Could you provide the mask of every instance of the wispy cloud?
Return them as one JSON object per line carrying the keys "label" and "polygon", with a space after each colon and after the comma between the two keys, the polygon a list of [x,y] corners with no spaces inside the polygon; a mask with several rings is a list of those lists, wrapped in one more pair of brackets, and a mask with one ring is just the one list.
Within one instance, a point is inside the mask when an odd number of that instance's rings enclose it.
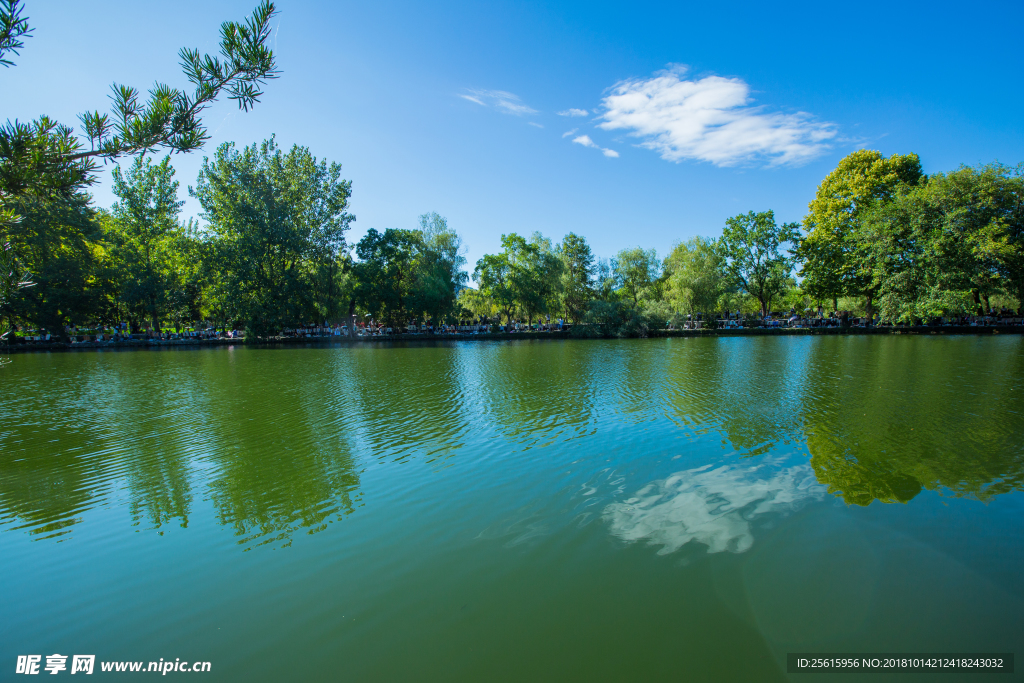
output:
{"label": "wispy cloud", "polygon": [[575,134],[578,130],[578,128],[574,128],[574,129],[567,131],[566,132],[562,134],[562,138],[564,138]]}
{"label": "wispy cloud", "polygon": [[556,113],[560,116],[569,117],[581,117],[589,115],[589,111],[585,109],[571,108],[566,110],[558,112]]}
{"label": "wispy cloud", "polygon": [[504,113],[520,116],[530,114],[537,114],[536,110],[522,103],[519,97],[512,93],[496,90],[488,90],[468,89],[468,94],[461,94],[457,96],[482,106],[495,108]]}
{"label": "wispy cloud", "polygon": [[605,111],[600,117],[604,121],[598,126],[606,130],[623,129],[644,140],[640,145],[658,152],[663,159],[678,162],[689,159],[707,161],[720,167],[760,161],[773,165],[796,165],[821,155],[837,135],[837,124],[819,121],[805,111],[789,114],[769,111],[760,106],[751,106],[750,87],[742,79],[710,76],[694,80],[684,79],[687,67],[676,65],[647,79],[631,79],[618,83],[602,101]]}
{"label": "wispy cloud", "polygon": [[572,140],[573,143],[582,145],[582,146],[601,150],[605,156],[615,158],[619,157],[619,153],[614,150],[601,147],[595,143],[593,141],[589,136],[584,134],[577,137]]}
{"label": "wispy cloud", "polygon": [[545,127],[541,124],[536,122],[530,121],[526,124],[542,129]]}

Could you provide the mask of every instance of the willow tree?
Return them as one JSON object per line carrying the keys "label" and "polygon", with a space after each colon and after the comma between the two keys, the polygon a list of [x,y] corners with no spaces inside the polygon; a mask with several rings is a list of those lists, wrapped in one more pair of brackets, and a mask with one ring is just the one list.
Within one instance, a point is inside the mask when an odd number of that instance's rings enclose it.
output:
{"label": "willow tree", "polygon": [[721,296],[726,293],[728,282],[724,258],[716,240],[698,237],[676,245],[665,261],[664,269],[668,275],[666,297],[678,310],[684,310],[691,314],[699,313],[709,314],[716,309]]}
{"label": "willow tree", "polygon": [[[516,309],[517,300],[514,282],[514,265],[508,249],[496,254],[486,254],[477,261],[473,275],[473,279],[479,284],[479,291],[482,297],[488,299],[497,310],[500,318],[504,317],[506,322],[510,322]],[[506,241],[506,236],[502,235],[502,241]]]}
{"label": "willow tree", "polygon": [[446,219],[435,211],[419,216],[421,243],[416,260],[414,296],[411,306],[414,310],[436,321],[459,317],[462,308],[458,302],[459,293],[469,279],[464,269],[466,262],[462,239],[455,230],[449,227]]}
{"label": "willow tree", "polygon": [[660,266],[655,250],[645,250],[639,247],[622,249],[612,261],[611,265],[617,286],[634,307],[638,307],[641,299],[648,298],[651,294],[651,290],[659,276]]}

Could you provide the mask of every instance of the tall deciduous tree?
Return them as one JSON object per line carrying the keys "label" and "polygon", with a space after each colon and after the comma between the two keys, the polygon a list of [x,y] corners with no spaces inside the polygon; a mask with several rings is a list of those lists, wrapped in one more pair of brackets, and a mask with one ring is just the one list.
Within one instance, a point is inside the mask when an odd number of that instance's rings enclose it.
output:
{"label": "tall deciduous tree", "polygon": [[1019,172],[996,165],[974,168],[964,167],[948,174],[936,174],[920,185],[906,187],[889,202],[880,203],[865,212],[853,236],[859,246],[861,258],[872,274],[883,318],[892,321],[913,321],[950,314],[959,315],[988,307],[988,297],[1002,290],[1017,298],[1024,294],[1024,185]]}
{"label": "tall deciduous tree", "polygon": [[836,167],[821,183],[804,220],[805,235],[798,245],[797,256],[804,263],[801,272],[803,289],[816,299],[831,299],[835,308],[839,296],[866,296],[869,316],[876,293],[870,271],[859,259],[858,246],[850,240],[850,235],[865,210],[876,203],[890,201],[902,185],[917,185],[923,178],[919,157],[915,154],[884,156],[876,150],[859,150],[843,158]]}
{"label": "tall deciduous tree", "polygon": [[415,294],[412,309],[438,321],[455,316],[459,312],[458,294],[468,280],[468,274],[463,270],[466,263],[462,240],[456,231],[449,227],[446,219],[435,212],[420,215],[420,228],[421,242],[417,260]]}
{"label": "tall deciduous tree", "polygon": [[594,282],[595,260],[586,239],[571,232],[563,238],[556,251],[562,262],[561,285],[565,316],[575,322],[581,321],[590,301],[594,296]]}
{"label": "tall deciduous tree", "polygon": [[[487,254],[477,261],[473,276],[474,280],[479,284],[481,294],[490,299],[498,310],[501,317],[510,322],[516,307],[516,290],[513,282],[514,276],[514,266],[507,248],[498,254]],[[503,244],[507,237],[502,236]]]}
{"label": "tall deciduous tree", "polygon": [[125,175],[117,165],[113,171],[113,193],[120,198],[112,207],[113,224],[119,229],[110,237],[124,253],[121,259],[124,277],[133,283],[131,297],[145,309],[153,329],[159,332],[161,316],[165,311],[173,279],[173,254],[180,210],[184,202],[177,199],[178,182],[172,178],[175,173],[168,156],[155,165],[149,156],[138,156]]}
{"label": "tall deciduous tree", "polygon": [[355,247],[359,262],[353,267],[357,282],[355,293],[358,302],[362,308],[378,320],[385,320],[397,327],[403,327],[416,310],[412,307],[416,281],[417,258],[422,247],[422,233],[416,230],[388,229],[382,234],[371,228]]}
{"label": "tall deciduous tree", "polygon": [[9,245],[9,259],[17,264],[9,270],[14,278],[28,270],[34,287],[11,288],[10,295],[3,307],[2,316],[9,321],[21,320],[42,327],[67,341],[65,326],[85,322],[98,312],[99,292],[96,283],[96,254],[101,237],[95,210],[90,207],[88,194],[79,193],[67,198],[46,199],[24,195],[14,204],[20,218],[8,225],[4,239]]}
{"label": "tall deciduous tree", "polygon": [[720,242],[722,253],[726,261],[726,269],[736,285],[758,300],[762,316],[767,315],[774,299],[781,295],[786,289],[793,266],[793,259],[782,252],[783,245],[794,242],[799,238],[798,223],[788,223],[778,227],[772,210],[763,212],[750,212],[727,219]]}
{"label": "tall deciduous tree", "polygon": [[345,235],[355,217],[347,212],[352,183],[341,178],[341,164],[318,161],[307,148],[295,146],[285,154],[272,139],[237,150],[232,142],[219,146],[213,159],[204,160],[197,186],[189,192],[200,201],[214,241],[216,263],[221,272],[219,296],[228,318],[243,322],[257,337],[279,331],[281,327],[306,322],[319,314],[311,300],[319,282],[313,277],[318,265],[338,260],[346,248]]}

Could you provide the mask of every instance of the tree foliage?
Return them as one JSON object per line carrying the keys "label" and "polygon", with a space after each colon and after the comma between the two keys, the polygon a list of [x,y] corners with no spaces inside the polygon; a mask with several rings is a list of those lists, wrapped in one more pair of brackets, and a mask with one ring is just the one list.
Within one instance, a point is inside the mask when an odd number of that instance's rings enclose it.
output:
{"label": "tree foliage", "polygon": [[[157,82],[145,102],[137,88],[116,84],[112,85],[112,114],[85,111],[80,117],[86,139],[78,138],[73,129],[44,116],[30,123],[7,121],[0,129],[0,216],[6,222],[14,218],[10,201],[24,194],[68,197],[96,182],[97,161],[164,148],[172,152],[192,152],[210,138],[201,120],[201,113],[224,92],[245,112],[259,101],[265,82],[278,76],[274,54],[269,47],[270,21],[276,12],[273,3],[264,1],[245,22],[226,22],[221,25],[220,56],[202,55],[198,50],[183,48],[180,52],[182,70],[194,89],[189,93]],[[5,0],[0,9],[0,58],[23,47],[19,38],[30,31],[17,0]]]}
{"label": "tree foliage", "polygon": [[975,168],[963,167],[949,174],[936,174],[918,186],[907,186],[889,201],[876,203],[851,234],[867,272],[871,273],[871,286],[878,294],[881,314],[886,320],[912,322],[947,315],[964,315],[989,306],[980,305],[999,290],[1008,291],[1020,301],[1024,279],[1024,187],[1020,169],[994,165]]}
{"label": "tree foliage", "polygon": [[750,212],[727,219],[720,242],[722,253],[726,263],[726,269],[736,285],[759,302],[762,316],[766,315],[771,309],[772,302],[784,292],[795,260],[782,251],[784,244],[795,242],[799,236],[797,223],[788,223],[778,227],[772,210],[763,212]]}
{"label": "tree foliage", "polygon": [[113,169],[113,193],[120,198],[112,207],[112,220],[107,222],[110,230],[107,236],[117,263],[116,273],[119,280],[120,299],[136,321],[144,311],[154,330],[160,330],[160,321],[166,314],[174,278],[174,259],[177,249],[178,216],[183,202],[177,199],[178,182],[173,179],[174,173],[169,156],[153,165],[151,157],[139,155],[125,175],[118,166]]}
{"label": "tree foliage", "polygon": [[595,296],[594,287],[595,260],[590,247],[585,238],[570,232],[563,239],[556,250],[562,262],[561,288],[565,317],[573,321],[581,321],[589,302]]}
{"label": "tree foliage", "polygon": [[660,266],[655,250],[645,250],[639,247],[622,249],[612,261],[611,265],[616,284],[635,307],[639,306],[642,299],[651,298],[654,293],[653,289],[660,272]]}
{"label": "tree foliage", "polygon": [[[66,339],[65,326],[79,319],[98,316],[101,295],[95,277],[98,243],[101,237],[100,228],[88,196],[80,193],[67,198],[48,199],[24,196],[14,203],[20,218],[7,226],[5,240],[9,246],[9,259],[17,264],[11,273],[16,276],[19,270],[29,272],[34,286],[11,289],[3,305],[3,317],[12,323],[17,320],[31,321]],[[22,282],[28,278],[23,273]]]}
{"label": "tree foliage", "polygon": [[726,271],[726,263],[717,241],[700,237],[696,237],[677,245],[665,260],[664,269],[667,275],[666,299],[678,309],[692,315],[697,313],[710,314],[717,310],[720,298],[728,290],[728,275]]}
{"label": "tree foliage", "polygon": [[[352,182],[341,179],[341,165],[317,160],[306,147],[295,146],[285,154],[272,139],[237,150],[232,142],[219,146],[213,159],[205,159],[195,188],[189,191],[200,201],[210,228],[219,280],[216,294],[228,319],[242,321],[259,337],[308,319],[314,311],[322,318],[327,311],[318,309],[317,302],[329,310],[337,301],[337,278],[341,273],[339,262],[346,248],[345,234],[354,218],[347,210]],[[321,269],[325,269],[334,276],[323,279]]]}
{"label": "tree foliage", "polygon": [[29,18],[22,15],[23,8],[19,0],[0,0],[0,65],[7,67],[13,66],[13,62],[9,58],[9,54],[17,55],[24,44],[21,38],[30,36],[32,30],[27,22]]}
{"label": "tree foliage", "polygon": [[851,233],[858,225],[863,212],[876,204],[890,201],[903,186],[915,185],[924,178],[917,154],[884,156],[875,150],[858,150],[843,158],[836,167],[821,183],[804,220],[805,237],[798,243],[797,256],[804,263],[801,272],[804,289],[815,298],[836,300],[841,296],[867,296],[869,309],[875,294],[870,266],[859,259],[862,255]]}

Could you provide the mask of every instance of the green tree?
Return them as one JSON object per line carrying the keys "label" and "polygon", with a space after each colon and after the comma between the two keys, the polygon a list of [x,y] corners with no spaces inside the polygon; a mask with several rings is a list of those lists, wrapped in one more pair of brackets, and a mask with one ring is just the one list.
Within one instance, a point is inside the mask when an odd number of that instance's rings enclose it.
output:
{"label": "green tree", "polygon": [[595,260],[590,247],[585,238],[571,232],[563,238],[556,251],[562,262],[561,286],[565,317],[575,322],[581,321],[589,303],[594,297]]}
{"label": "green tree", "polygon": [[14,324],[12,310],[8,318],[9,305],[20,289],[33,285],[30,276],[16,259],[12,245],[8,242],[4,242],[0,248],[0,341],[7,340]]}
{"label": "green tree", "polygon": [[[514,267],[507,248],[499,254],[485,255],[477,262],[472,278],[479,284],[481,295],[489,299],[499,312],[499,316],[510,322],[516,306],[516,290],[513,284]],[[501,242],[505,243],[506,238],[503,234]]]}
{"label": "green tree", "polygon": [[759,301],[762,318],[767,315],[774,299],[784,292],[793,267],[793,259],[781,252],[783,244],[795,242],[798,238],[798,223],[789,223],[777,226],[772,210],[762,212],[750,212],[727,219],[720,242],[721,252],[726,262],[726,269],[737,286]]}
{"label": "green tree", "polygon": [[419,216],[421,241],[416,264],[413,309],[438,322],[450,317],[457,317],[462,308],[458,305],[458,294],[468,280],[468,275],[463,269],[466,263],[461,236],[449,227],[445,218],[434,212]]}
{"label": "green tree", "polygon": [[929,212],[932,222],[931,231],[940,273],[948,289],[968,289],[976,306],[984,302],[984,309],[990,309],[989,297],[1002,290],[1024,303],[1024,164],[1012,169],[998,163],[974,167],[963,166],[953,172],[933,175],[920,192],[933,209]]}
{"label": "green tree", "polygon": [[192,219],[177,228],[173,237],[174,243],[170,251],[173,258],[170,270],[172,274],[167,302],[167,312],[177,331],[191,323],[205,319],[208,305],[208,293],[213,275],[209,270],[210,243],[206,241],[196,222]]}
{"label": "green tree", "polygon": [[24,45],[21,38],[29,36],[33,30],[29,28],[28,17],[22,17],[22,9],[20,0],[1,0],[0,5],[0,65],[7,67],[13,66],[13,62],[6,57],[10,53],[17,55]]}
{"label": "green tree", "polygon": [[822,182],[809,206],[803,225],[807,233],[799,243],[796,254],[802,263],[803,290],[818,300],[831,299],[836,309],[839,296],[866,296],[869,318],[872,313],[873,300],[877,293],[872,287],[873,279],[867,264],[857,259],[862,254],[850,235],[866,209],[876,203],[890,201],[902,185],[917,185],[924,178],[917,154],[884,156],[876,150],[859,150],[846,156]]}
{"label": "green tree", "polygon": [[562,271],[562,262],[551,246],[550,240],[535,232],[529,241],[516,233],[501,236],[503,251],[496,255],[486,255],[478,261],[473,278],[480,284],[482,292],[491,299],[509,322],[517,309],[523,313],[530,325],[536,315],[548,312],[555,301]]}
{"label": "green tree", "polygon": [[997,165],[974,168],[964,167],[948,174],[936,174],[919,186],[905,186],[890,202],[880,203],[865,211],[853,237],[858,246],[860,258],[872,275],[872,285],[878,292],[882,315],[886,320],[911,322],[943,315],[958,315],[982,308],[981,302],[1002,288],[1016,296],[1020,295],[1024,262],[1024,193],[1019,172]]}
{"label": "green tree", "polygon": [[489,319],[500,313],[492,299],[479,289],[475,289],[471,287],[466,287],[460,290],[458,297],[458,303],[462,309],[477,318],[485,318]]}
{"label": "green tree", "polygon": [[238,151],[232,142],[219,146],[212,161],[205,158],[196,187],[189,190],[201,203],[216,253],[210,255],[220,273],[214,294],[226,318],[244,323],[255,336],[265,336],[287,326],[307,322],[318,314],[315,304],[317,266],[338,261],[346,247],[345,234],[354,218],[347,210],[352,184],[340,178],[341,164],[318,161],[306,147],[295,146],[285,154],[272,138],[258,145],[254,144]]}
{"label": "green tree", "polygon": [[173,179],[174,171],[168,156],[155,165],[149,156],[138,156],[125,175],[117,165],[113,170],[113,193],[121,199],[112,206],[113,223],[119,230],[110,236],[125,253],[121,260],[127,270],[125,274],[133,284],[131,297],[145,309],[153,329],[159,333],[161,316],[165,313],[173,278],[173,254],[180,210],[184,202],[177,199],[178,182]]}
{"label": "green tree", "polygon": [[409,307],[415,294],[417,259],[422,247],[422,233],[416,230],[388,229],[382,234],[371,228],[355,247],[359,261],[354,267],[356,282],[355,295],[362,308],[378,320],[385,322],[402,329],[416,310]]}
{"label": "green tree", "polygon": [[90,207],[88,194],[80,193],[68,198],[46,199],[23,195],[14,205],[20,219],[9,224],[1,240],[9,245],[9,258],[31,274],[33,287],[13,289],[3,308],[2,317],[12,325],[21,320],[43,328],[67,341],[65,326],[87,322],[98,314],[100,298],[95,276],[97,250],[101,237],[95,210]]}
{"label": "green tree", "polygon": [[655,283],[659,276],[659,264],[655,250],[646,250],[636,247],[621,250],[612,261],[611,266],[617,286],[632,303],[634,307],[639,307],[641,299],[650,297]]}
{"label": "green tree", "polygon": [[550,239],[535,231],[529,241],[527,249],[521,249],[518,255],[521,260],[520,303],[527,316],[527,325],[532,325],[534,317],[557,311],[560,305],[562,278],[564,263],[554,248]]}
{"label": "green tree", "polygon": [[[82,191],[97,180],[98,162],[164,147],[173,152],[187,152],[201,147],[209,137],[201,121],[201,113],[224,92],[245,111],[259,101],[262,84],[277,76],[274,55],[267,45],[270,37],[270,21],[276,12],[271,2],[263,2],[244,23],[226,22],[221,26],[220,56],[201,55],[197,50],[181,50],[183,72],[194,88],[190,94],[157,82],[144,103],[137,89],[114,84],[113,91],[114,108],[111,116],[89,111],[80,116],[85,135],[84,141],[71,128],[45,116],[28,123],[6,121],[0,128],[0,232],[14,236],[10,257],[26,245],[14,243],[26,233],[58,235],[73,225],[82,225]],[[85,234],[72,227],[77,236],[68,242],[30,248],[36,255],[46,254],[50,275],[39,280],[33,296],[36,312],[45,310],[49,326],[78,314],[65,307],[72,299],[83,301],[84,284],[94,276],[95,243],[88,249],[78,237]],[[0,5],[0,65],[13,66],[10,56],[24,47],[23,39],[33,32],[18,0],[1,0]],[[67,218],[78,213],[66,223],[43,230],[38,223],[42,216]],[[16,269],[4,269],[2,288],[11,289],[18,283],[8,274]],[[32,212],[32,228],[19,226],[22,209]],[[74,253],[90,255],[76,265],[69,260]],[[54,308],[48,303],[64,300],[65,306]],[[68,280],[53,274],[66,273]],[[46,291],[50,286],[61,291]]]}
{"label": "green tree", "polygon": [[726,292],[728,283],[725,260],[715,240],[699,237],[695,237],[686,242],[677,244],[664,263],[664,270],[668,276],[666,298],[679,310],[683,310],[692,315],[698,313],[710,314],[717,309],[720,297]]}

